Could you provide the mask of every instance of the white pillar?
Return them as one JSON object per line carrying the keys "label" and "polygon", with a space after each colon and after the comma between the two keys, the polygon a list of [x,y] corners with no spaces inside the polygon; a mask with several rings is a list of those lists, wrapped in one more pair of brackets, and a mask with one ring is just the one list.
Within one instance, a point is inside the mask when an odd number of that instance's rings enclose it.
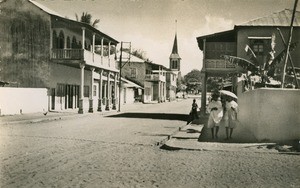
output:
{"label": "white pillar", "polygon": [[110,71],[108,71],[107,76],[107,86],[106,93],[107,91],[106,96],[107,96],[106,101],[106,106],[105,110],[109,111],[110,110],[109,106],[110,98]]}
{"label": "white pillar", "polygon": [[92,50],[93,58],[93,62],[94,62],[95,48],[95,33],[93,33],[92,44]]}
{"label": "white pillar", "polygon": [[99,81],[99,90],[98,88],[99,94],[98,103],[98,107],[97,111],[100,111],[101,113],[102,109],[102,98],[103,98],[102,94],[103,80],[103,70],[102,68],[99,72],[100,76]]}
{"label": "white pillar", "polygon": [[93,113],[93,91],[94,87],[93,89],[94,85],[94,74],[95,68],[91,68],[91,77],[90,84],[89,99],[89,111],[87,112]]}
{"label": "white pillar", "polygon": [[113,104],[113,108],[111,109],[116,110],[117,96],[117,81],[118,75],[116,72],[114,75],[114,91]]}
{"label": "white pillar", "polygon": [[103,64],[103,53],[104,47],[103,49],[104,42],[104,38],[102,38],[101,41],[101,64]]}
{"label": "white pillar", "polygon": [[82,27],[82,49],[85,49],[85,27]]}
{"label": "white pillar", "polygon": [[84,91],[84,70],[85,66],[84,64],[80,64],[81,73],[80,82],[80,94],[79,105],[79,109],[78,113],[82,114],[83,112],[83,107]]}
{"label": "white pillar", "polygon": [[108,49],[108,65],[110,68],[110,57],[111,53],[110,55],[111,47],[111,42],[109,42]]}

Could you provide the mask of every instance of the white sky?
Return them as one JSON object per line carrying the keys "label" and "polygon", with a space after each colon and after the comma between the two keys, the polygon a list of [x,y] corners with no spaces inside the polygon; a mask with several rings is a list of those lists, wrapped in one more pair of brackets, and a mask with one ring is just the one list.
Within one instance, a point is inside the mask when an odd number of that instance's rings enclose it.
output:
{"label": "white sky", "polygon": [[[221,31],[233,29],[233,26],[254,19],[268,15],[274,12],[280,11],[286,8],[293,9],[294,0],[34,0],[39,3],[57,12],[61,15],[75,20],[75,12],[80,16],[84,12],[89,12],[92,16],[92,20],[99,19],[98,29],[119,41],[131,42],[133,48],[142,50],[146,52],[146,56],[155,63],[169,67],[169,57],[171,53],[176,29],[175,24],[175,20],[177,20],[177,34],[179,55],[182,57],[181,66],[182,74],[185,75],[193,69],[201,70],[202,66],[202,54],[197,45],[196,37]],[[299,5],[296,10],[299,10]]]}

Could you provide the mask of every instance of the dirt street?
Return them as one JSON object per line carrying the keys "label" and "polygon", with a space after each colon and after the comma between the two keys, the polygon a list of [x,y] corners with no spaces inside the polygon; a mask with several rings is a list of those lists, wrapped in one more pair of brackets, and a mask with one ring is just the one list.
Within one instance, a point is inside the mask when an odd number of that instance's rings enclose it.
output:
{"label": "dirt street", "polygon": [[65,119],[35,123],[22,124],[8,124],[0,125],[0,187],[101,187],[105,188],[116,187],[221,187],[300,187],[300,155],[281,154],[274,152],[231,151],[221,150],[216,151],[206,150],[202,151],[186,150],[167,151],[156,145],[163,141],[181,127],[187,123],[183,120],[190,109],[192,98],[175,102],[170,102],[159,104],[145,104],[128,107],[124,107],[124,111],[115,115],[107,116],[97,113]]}

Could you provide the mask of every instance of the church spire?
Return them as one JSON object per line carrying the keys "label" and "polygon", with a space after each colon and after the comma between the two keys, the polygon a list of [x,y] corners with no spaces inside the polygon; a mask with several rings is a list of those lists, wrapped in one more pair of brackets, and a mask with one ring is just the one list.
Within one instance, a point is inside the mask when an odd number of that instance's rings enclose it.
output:
{"label": "church spire", "polygon": [[172,52],[170,56],[170,69],[173,70],[180,71],[180,61],[181,59],[178,53],[177,35],[177,20],[175,20],[176,27],[175,32],[175,36],[173,45]]}

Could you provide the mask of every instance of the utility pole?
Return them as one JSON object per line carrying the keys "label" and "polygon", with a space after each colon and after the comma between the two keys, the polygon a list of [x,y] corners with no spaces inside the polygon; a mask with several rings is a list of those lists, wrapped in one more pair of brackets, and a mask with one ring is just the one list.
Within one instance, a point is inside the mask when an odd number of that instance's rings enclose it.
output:
{"label": "utility pole", "polygon": [[285,73],[287,64],[287,61],[289,56],[288,56],[290,48],[292,38],[293,26],[294,21],[295,17],[296,8],[298,3],[298,0],[295,0],[294,8],[293,10],[291,22],[289,35],[289,39],[288,42],[285,56],[285,60],[282,74],[282,79],[281,88],[284,88],[285,77]]}
{"label": "utility pole", "polygon": [[[122,69],[126,63],[130,62],[131,50],[131,42],[121,42],[120,52],[119,65],[119,97],[118,112],[122,111],[121,110],[121,94],[122,78],[121,80],[122,76]],[[128,56],[123,57],[123,54],[122,54],[124,50],[128,51]],[[126,62],[122,65],[123,60],[126,60]],[[127,46],[125,47],[125,49],[123,45]]]}

